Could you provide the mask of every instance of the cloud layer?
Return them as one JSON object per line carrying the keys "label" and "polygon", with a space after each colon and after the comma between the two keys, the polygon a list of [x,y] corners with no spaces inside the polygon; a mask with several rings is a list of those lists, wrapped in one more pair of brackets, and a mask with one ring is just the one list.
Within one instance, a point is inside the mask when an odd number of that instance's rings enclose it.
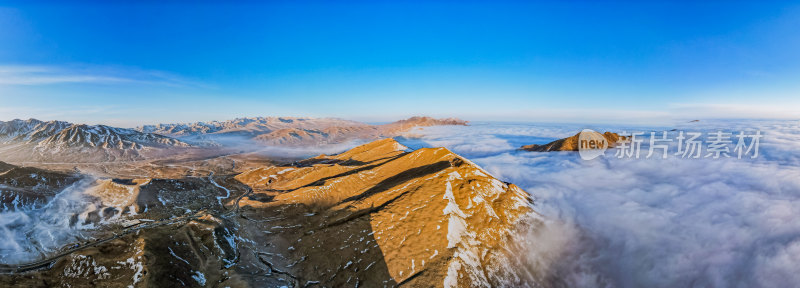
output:
{"label": "cloud layer", "polygon": [[[465,127],[434,127],[415,132],[419,138],[403,140],[410,146],[444,146],[471,159],[499,178],[519,185],[535,196],[539,210],[556,224],[546,232],[532,237],[530,257],[535,260],[545,250],[563,251],[549,268],[551,275],[569,287],[790,287],[800,282],[796,267],[800,265],[800,210],[800,128],[797,121],[722,121],[677,125],[676,128],[697,131],[757,129],[766,134],[760,149],[762,154],[758,159],[616,159],[611,149],[604,157],[590,161],[581,160],[576,153],[563,152],[547,153],[514,151],[520,144],[545,143],[552,139],[571,135],[585,127],[550,125],[530,125],[494,124]],[[590,127],[596,130],[631,131],[656,130],[665,128]]]}

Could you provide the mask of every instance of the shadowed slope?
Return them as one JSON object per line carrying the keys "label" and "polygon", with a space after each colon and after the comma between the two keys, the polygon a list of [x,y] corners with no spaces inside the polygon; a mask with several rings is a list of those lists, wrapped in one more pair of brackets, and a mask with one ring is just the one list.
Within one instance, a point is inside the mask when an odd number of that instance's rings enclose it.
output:
{"label": "shadowed slope", "polygon": [[[406,153],[407,148],[391,139],[384,139],[357,147],[339,155],[314,157],[318,164],[301,167],[274,167],[251,170],[236,177],[255,189],[254,194],[241,202],[248,218],[260,218],[265,211],[282,211],[273,215],[269,223],[283,228],[271,230],[265,237],[276,243],[286,242],[290,253],[270,258],[277,267],[285,260],[284,271],[291,271],[295,277],[309,281],[320,281],[325,286],[338,286],[370,283],[379,286],[397,283],[428,286],[504,286],[525,284],[525,277],[514,277],[514,269],[508,260],[506,243],[523,219],[532,220],[531,225],[536,225],[529,195],[514,185],[498,181],[477,166],[444,148],[426,148]],[[358,273],[376,267],[386,270],[386,275]],[[356,161],[366,164],[353,166],[340,165],[338,161]]]}
{"label": "shadowed slope", "polygon": [[96,225],[98,235],[77,243],[64,243],[55,256],[31,262],[0,263],[0,285],[9,286],[197,287],[395,287],[495,287],[536,286],[537,279],[529,276],[513,257],[518,230],[537,229],[542,221],[533,210],[530,196],[516,186],[497,180],[469,161],[443,148],[429,148],[412,151],[391,139],[381,139],[336,155],[323,155],[285,166],[271,166],[252,169],[237,175],[213,175],[172,179],[98,179],[80,193],[94,200],[84,213],[76,214],[74,224]]}

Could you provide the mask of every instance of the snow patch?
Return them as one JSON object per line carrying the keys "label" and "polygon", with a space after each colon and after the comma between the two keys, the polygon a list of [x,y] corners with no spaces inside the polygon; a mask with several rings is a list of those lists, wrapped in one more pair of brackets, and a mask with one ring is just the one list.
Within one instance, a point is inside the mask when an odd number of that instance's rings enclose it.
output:
{"label": "snow patch", "polygon": [[198,271],[195,271],[193,275],[191,277],[196,281],[202,286],[205,286],[206,284],[206,279],[204,274]]}

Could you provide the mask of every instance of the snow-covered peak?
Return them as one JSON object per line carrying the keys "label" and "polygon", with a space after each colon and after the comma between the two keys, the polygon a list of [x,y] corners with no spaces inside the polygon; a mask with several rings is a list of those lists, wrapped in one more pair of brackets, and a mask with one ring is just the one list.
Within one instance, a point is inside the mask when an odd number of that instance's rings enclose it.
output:
{"label": "snow-covered peak", "polygon": [[41,141],[36,147],[58,148],[81,147],[115,148],[120,149],[141,149],[144,147],[187,147],[191,145],[173,138],[151,133],[144,133],[131,129],[119,128],[101,125],[74,124],[63,129]]}

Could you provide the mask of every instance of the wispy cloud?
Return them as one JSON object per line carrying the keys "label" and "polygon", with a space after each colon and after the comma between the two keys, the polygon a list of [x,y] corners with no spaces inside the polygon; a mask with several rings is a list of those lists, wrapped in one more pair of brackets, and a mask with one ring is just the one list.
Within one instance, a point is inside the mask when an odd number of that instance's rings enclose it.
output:
{"label": "wispy cloud", "polygon": [[0,65],[0,85],[14,85],[35,86],[61,84],[101,84],[105,85],[122,84],[133,84],[181,87],[209,87],[206,84],[164,71],[152,70],[146,70],[135,68],[85,65],[49,66],[43,65]]}

